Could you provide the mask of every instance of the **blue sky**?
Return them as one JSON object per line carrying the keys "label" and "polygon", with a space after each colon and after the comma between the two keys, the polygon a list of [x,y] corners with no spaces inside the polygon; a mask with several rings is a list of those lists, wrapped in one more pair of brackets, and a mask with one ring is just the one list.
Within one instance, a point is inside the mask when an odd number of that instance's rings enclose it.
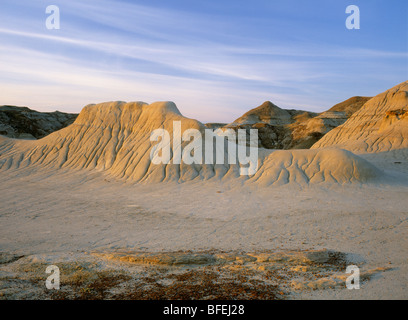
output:
{"label": "blue sky", "polygon": [[[408,79],[408,0],[321,0],[317,1],[287,0],[244,1],[238,0],[151,0],[145,1],[81,0],[58,1],[52,0],[0,0],[0,104],[24,105],[40,111],[54,111],[79,112],[85,104],[107,101],[174,101],[184,115],[205,122],[229,122],[268,99],[283,108],[323,111],[337,103],[355,95],[373,96]],[[46,17],[45,8],[49,5],[56,5],[60,8],[61,26],[60,30],[48,30],[45,25]],[[352,3],[360,8],[360,30],[349,30],[345,27],[346,7]]]}

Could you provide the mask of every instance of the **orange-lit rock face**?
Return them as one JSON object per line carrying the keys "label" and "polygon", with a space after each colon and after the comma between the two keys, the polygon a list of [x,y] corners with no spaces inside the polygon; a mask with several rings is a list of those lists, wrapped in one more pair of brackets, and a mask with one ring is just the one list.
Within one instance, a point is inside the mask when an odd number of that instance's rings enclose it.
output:
{"label": "orange-lit rock face", "polygon": [[407,123],[408,97],[408,80],[378,95],[366,102],[362,108],[351,116],[344,124],[334,129],[317,142],[312,148],[318,148],[330,146],[335,146],[359,153],[366,153],[381,152],[398,149],[408,148],[408,127]]}

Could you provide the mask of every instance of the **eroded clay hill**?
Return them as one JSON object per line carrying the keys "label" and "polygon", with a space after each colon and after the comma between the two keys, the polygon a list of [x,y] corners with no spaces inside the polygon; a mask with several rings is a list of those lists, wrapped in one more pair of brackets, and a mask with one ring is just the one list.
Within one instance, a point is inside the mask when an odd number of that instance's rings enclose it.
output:
{"label": "eroded clay hill", "polygon": [[328,133],[311,148],[315,149],[331,146],[342,148],[358,153],[365,153],[384,152],[392,150],[403,149],[408,148],[408,80],[382,93],[367,101],[360,110],[356,112],[342,125],[334,129]]}
{"label": "eroded clay hill", "polygon": [[[174,163],[173,134],[174,121],[181,121],[181,133],[193,128],[203,133],[205,128],[203,124],[195,120],[183,117],[173,102],[159,102],[148,104],[141,102],[109,102],[85,107],[72,125],[51,134],[39,140],[19,140],[0,137],[0,170],[34,170],[38,172],[54,172],[59,169],[99,171],[125,181],[148,182],[204,180],[217,179],[255,183],[266,186],[285,184],[295,182],[302,184],[331,182],[335,183],[362,182],[375,178],[381,173],[369,163],[348,151],[335,149],[280,151],[259,150],[258,171],[252,176],[240,176],[240,164],[228,164],[226,150],[231,144],[224,143],[223,156],[225,160],[224,164],[198,164]],[[171,151],[170,164],[153,164],[150,156],[152,148],[159,142],[150,141],[151,132],[160,128],[167,130],[170,137],[169,146]],[[182,142],[182,148],[186,147],[191,141]],[[214,154],[221,151],[213,149]]]}
{"label": "eroded clay hill", "polygon": [[290,109],[282,109],[269,101],[265,102],[257,108],[252,109],[233,122],[223,127],[226,129],[231,128],[235,130],[242,129],[257,129],[259,137],[259,145],[265,148],[272,149],[308,149],[328,132],[347,121],[352,114],[361,108],[364,103],[370,99],[369,97],[353,97],[334,106],[327,111],[319,113]]}

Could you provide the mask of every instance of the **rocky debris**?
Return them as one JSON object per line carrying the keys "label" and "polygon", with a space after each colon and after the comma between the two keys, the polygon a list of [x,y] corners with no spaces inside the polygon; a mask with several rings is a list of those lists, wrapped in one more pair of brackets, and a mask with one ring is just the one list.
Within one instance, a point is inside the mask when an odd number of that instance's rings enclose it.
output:
{"label": "rocky debris", "polygon": [[378,130],[378,132],[383,132],[392,127],[394,124],[399,123],[407,123],[408,117],[408,105],[406,109],[401,109],[389,111],[386,112],[384,117],[381,121],[380,126]]}
{"label": "rocky debris", "polygon": [[[178,300],[230,300],[250,299],[263,300],[292,299],[298,292],[315,290],[340,289],[344,290],[349,274],[345,273],[347,264],[358,264],[354,261],[350,261],[345,253],[328,250],[241,252],[232,251],[227,252],[213,250],[200,252],[183,251],[162,253],[156,252],[112,252],[86,253],[68,256],[52,257],[52,264],[60,268],[60,290],[46,290],[45,281],[48,275],[45,271],[50,264],[50,257],[45,255],[34,255],[0,266],[2,281],[0,287],[0,300],[40,299],[63,300],[77,299],[86,300],[98,299],[121,300],[159,300],[163,299]],[[364,262],[359,262],[361,285],[363,285],[377,275],[389,270],[388,266],[371,269],[365,267]],[[204,261],[196,262],[197,257],[205,257]]]}
{"label": "rocky debris", "polygon": [[5,264],[13,262],[23,257],[22,255],[18,255],[12,254],[5,252],[0,252],[0,265],[3,264]]}
{"label": "rocky debris", "polygon": [[73,123],[78,115],[78,114],[63,113],[58,111],[52,112],[39,112],[26,107],[8,106],[0,106],[0,135],[4,135],[11,138],[26,139],[39,139],[53,132],[61,129]]}

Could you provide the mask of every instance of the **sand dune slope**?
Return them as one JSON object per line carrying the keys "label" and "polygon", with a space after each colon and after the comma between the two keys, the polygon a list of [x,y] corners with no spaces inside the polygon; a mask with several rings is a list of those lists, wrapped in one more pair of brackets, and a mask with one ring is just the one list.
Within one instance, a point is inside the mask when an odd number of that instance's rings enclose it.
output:
{"label": "sand dune slope", "polygon": [[[176,164],[172,161],[168,164],[153,164],[150,157],[152,148],[158,142],[150,141],[151,132],[159,128],[167,129],[171,138],[171,160],[174,160],[173,135],[173,121],[181,121],[181,133],[188,129],[195,129],[203,133],[205,128],[200,122],[183,117],[173,102],[157,102],[150,105],[142,102],[109,102],[96,105],[86,105],[73,124],[42,139],[35,141],[9,139],[4,137],[0,139],[0,170],[27,170],[46,171],[62,168],[77,170],[86,169],[100,171],[125,181],[149,182],[175,181],[180,182],[196,180],[221,179],[260,184],[265,186],[286,184],[294,182],[303,184],[328,182],[332,183],[362,182],[379,176],[380,172],[368,162],[347,151],[332,149],[287,151],[259,150],[258,170],[254,176],[240,176],[240,164],[203,164]],[[226,150],[233,144],[225,142],[223,158],[227,159]],[[184,141],[181,148],[183,148],[191,141]],[[214,154],[220,150],[213,149]]]}
{"label": "sand dune slope", "polygon": [[342,148],[358,153],[365,153],[384,152],[392,150],[408,148],[408,80],[382,93],[367,101],[362,108],[351,116],[351,118],[342,125],[334,129],[327,134],[320,140],[312,146],[313,149],[331,146]]}

